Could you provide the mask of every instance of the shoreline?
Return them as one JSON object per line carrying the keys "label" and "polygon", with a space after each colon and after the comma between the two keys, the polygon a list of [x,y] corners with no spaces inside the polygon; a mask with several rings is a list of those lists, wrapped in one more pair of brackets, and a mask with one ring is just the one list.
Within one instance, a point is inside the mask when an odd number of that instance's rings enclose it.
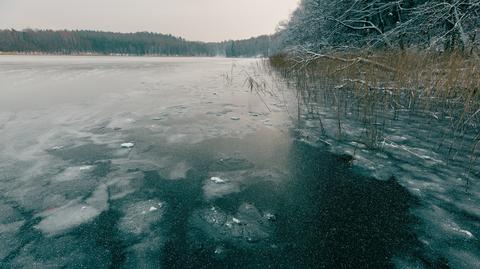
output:
{"label": "shoreline", "polygon": [[190,58],[194,57],[199,58],[229,58],[225,56],[218,56],[196,55],[171,55],[149,54],[140,55],[130,54],[110,54],[88,53],[69,54],[43,53],[37,53],[35,52],[29,53],[7,52],[0,52],[0,56],[78,56],[101,57],[153,57],[166,58],[170,57],[181,58]]}
{"label": "shoreline", "polygon": [[0,57],[3,56],[60,56],[83,57],[126,57],[124,58],[132,57],[132,58],[136,57],[143,58],[141,57],[148,58],[207,58],[216,59],[214,58],[221,59],[219,58],[226,59],[266,59],[269,57],[228,57],[224,55],[209,56],[207,55],[172,55],[150,54],[139,55],[131,54],[106,54],[90,53],[68,54],[41,53],[32,52],[32,53],[5,52],[0,51]]}

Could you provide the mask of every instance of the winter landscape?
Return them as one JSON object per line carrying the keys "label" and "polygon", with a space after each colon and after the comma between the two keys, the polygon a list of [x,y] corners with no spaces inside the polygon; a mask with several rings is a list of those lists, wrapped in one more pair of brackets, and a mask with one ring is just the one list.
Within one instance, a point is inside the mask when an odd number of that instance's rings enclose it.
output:
{"label": "winter landscape", "polygon": [[58,0],[44,2],[0,0],[0,6],[0,68],[0,268],[423,268],[480,268],[480,0],[407,0],[335,1],[313,0],[199,1],[183,0],[178,2],[141,0],[136,3],[89,0],[69,6]]}

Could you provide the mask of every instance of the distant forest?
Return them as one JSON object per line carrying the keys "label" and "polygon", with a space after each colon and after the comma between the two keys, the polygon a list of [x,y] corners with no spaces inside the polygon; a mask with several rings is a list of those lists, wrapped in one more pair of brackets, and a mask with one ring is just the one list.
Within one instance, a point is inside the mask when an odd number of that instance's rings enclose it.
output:
{"label": "distant forest", "polygon": [[261,36],[244,40],[217,42],[200,42],[188,41],[182,38],[169,35],[148,32],[128,33],[120,33],[80,30],[76,31],[30,30],[16,31],[18,30],[0,30],[0,52],[25,53],[70,54],[97,54],[110,55],[114,54],[123,55],[151,55],[174,56],[212,56],[245,57],[268,56],[274,54],[279,48],[276,36]]}

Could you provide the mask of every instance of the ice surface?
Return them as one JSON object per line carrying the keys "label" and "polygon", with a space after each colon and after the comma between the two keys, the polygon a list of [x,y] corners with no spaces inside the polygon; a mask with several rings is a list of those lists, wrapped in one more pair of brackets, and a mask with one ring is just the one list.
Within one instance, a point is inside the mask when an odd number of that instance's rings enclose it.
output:
{"label": "ice surface", "polygon": [[209,181],[203,187],[205,197],[207,200],[215,198],[218,198],[229,194],[236,193],[240,192],[241,190],[240,184],[236,182],[232,182],[220,184],[215,182]]}
{"label": "ice surface", "polygon": [[44,214],[45,217],[36,227],[46,234],[52,235],[77,226],[83,223],[87,222],[91,220],[100,214],[100,211],[92,207],[79,204],[75,205],[68,205],[65,207],[57,209],[53,212]]}
{"label": "ice surface", "polygon": [[21,220],[22,218],[21,214],[13,207],[0,201],[0,224],[7,224],[15,222]]}
{"label": "ice surface", "polygon": [[219,256],[224,254],[225,252],[225,247],[223,246],[217,246],[214,251],[214,254],[219,255]]}
{"label": "ice surface", "polygon": [[25,244],[11,260],[10,262],[6,264],[7,268],[67,268],[74,267],[79,265],[90,268],[108,268],[110,264],[111,254],[96,243],[91,235],[83,234],[83,237],[69,236],[70,235],[56,237],[38,238]]}
{"label": "ice surface", "polygon": [[245,203],[240,206],[235,215],[230,215],[215,207],[199,210],[192,215],[189,222],[192,227],[191,240],[198,240],[194,237],[201,236],[206,236],[211,240],[218,242],[227,242],[241,248],[249,248],[252,244],[257,243],[267,242],[270,237],[272,232],[270,224],[265,221],[261,213],[256,207],[251,204]]}
{"label": "ice surface", "polygon": [[[436,136],[420,125],[408,127],[401,121],[393,128],[386,128],[386,139],[381,152],[372,151],[359,139],[366,131],[358,122],[346,120],[342,122],[342,139],[336,139],[335,106],[321,106],[327,137],[311,132],[319,127],[320,123],[310,118],[300,118],[299,130],[290,133],[297,117],[296,111],[277,100],[266,100],[271,112],[256,94],[246,93],[241,79],[226,87],[219,75],[231,68],[231,59],[193,59],[74,57],[19,57],[14,60],[2,56],[0,68],[0,130],[3,142],[0,147],[0,258],[10,255],[7,268],[58,268],[70,266],[108,268],[112,260],[120,261],[117,267],[159,268],[170,233],[184,233],[187,245],[208,245],[207,254],[230,258],[232,249],[268,250],[277,225],[283,225],[282,215],[268,207],[244,203],[253,197],[263,201],[278,186],[298,179],[288,174],[290,158],[295,149],[289,145],[295,138],[340,154],[354,154],[353,171],[384,179],[394,176],[420,200],[420,209],[411,212],[421,220],[412,227],[422,243],[420,253],[425,250],[428,262],[444,259],[454,268],[476,268],[478,263],[478,224],[480,191],[474,182],[465,190],[465,179],[477,180],[466,173],[462,163],[469,163],[459,153],[455,160],[445,161],[437,151],[448,150],[448,146],[431,146]],[[413,258],[401,257],[394,263],[413,267],[423,264]],[[94,225],[91,238],[80,232]],[[244,68],[254,61],[241,59],[239,64]],[[272,184],[258,190],[258,184],[267,182]],[[268,131],[265,140],[254,136]],[[225,208],[210,205],[227,201]],[[169,208],[170,200],[177,204]],[[439,130],[433,125],[427,129]],[[106,233],[97,235],[104,228]],[[222,180],[210,180],[213,176]]]}
{"label": "ice surface", "polygon": [[17,235],[21,228],[26,222],[22,220],[23,221],[18,221],[5,224],[0,224],[0,262],[8,256],[12,252],[16,250],[21,244],[21,243]]}
{"label": "ice surface", "polygon": [[229,181],[226,180],[218,177],[211,177],[210,180],[215,183],[218,184],[223,184]]}
{"label": "ice surface", "polygon": [[88,177],[90,172],[94,170],[95,166],[89,165],[85,165],[83,166],[69,167],[67,168],[61,173],[55,176],[55,180],[60,182],[64,181],[79,180],[85,177]]}
{"label": "ice surface", "polygon": [[163,215],[165,210],[164,203],[158,200],[149,200],[143,201],[136,202],[132,204],[126,205],[124,209],[124,215],[119,222],[119,229],[126,235],[124,236],[131,235],[137,236],[142,235],[147,235],[152,232],[152,225],[161,221]]}
{"label": "ice surface", "polygon": [[218,173],[206,180],[203,186],[204,196],[207,200],[219,198],[233,193],[237,193],[241,191],[243,185],[244,187],[247,183],[244,177],[245,172],[240,171],[238,172],[224,172],[220,174]]}
{"label": "ice surface", "polygon": [[136,191],[136,189],[132,182],[138,181],[143,179],[143,174],[138,172],[126,173],[127,167],[125,170],[121,169],[111,173],[108,176],[108,187],[110,198],[110,200],[117,200],[122,199]]}
{"label": "ice surface", "polygon": [[61,207],[45,211],[38,215],[44,219],[35,227],[48,235],[54,235],[65,231],[92,220],[108,208],[108,198],[107,187],[104,185],[100,185],[90,197],[83,202],[79,200],[74,200]]}
{"label": "ice surface", "polygon": [[129,149],[134,147],[134,143],[129,142],[127,143],[122,143],[121,146],[122,148],[126,148]]}
{"label": "ice surface", "polygon": [[235,156],[233,157],[229,157],[221,158],[211,165],[211,170],[214,171],[227,171],[242,170],[252,168],[254,167],[254,164],[248,160],[240,156]]}
{"label": "ice surface", "polygon": [[[415,108],[397,111],[381,106],[364,107],[356,93],[342,89],[340,97],[334,86],[313,84],[308,94],[313,94],[297,111],[298,103],[289,102],[289,108],[300,114],[295,128],[300,140],[321,148],[326,148],[337,155],[348,154],[353,156],[353,171],[380,180],[388,180],[393,177],[413,195],[421,201],[420,210],[414,215],[422,221],[412,229],[421,230],[417,235],[427,235],[428,263],[435,264],[437,260],[442,260],[449,264],[457,264],[451,268],[471,268],[473,264],[451,262],[459,259],[447,249],[458,249],[468,253],[466,260],[473,261],[472,257],[478,256],[476,264],[480,264],[479,249],[475,242],[477,235],[479,210],[475,209],[480,203],[479,164],[480,158],[470,159],[472,149],[470,143],[477,132],[475,128],[468,128],[463,138],[450,129],[453,118],[436,113],[432,119],[431,113],[418,112]],[[292,80],[280,78],[281,83],[275,84],[281,94],[299,94]],[[421,268],[424,262],[410,256],[411,260],[400,259],[401,263]],[[372,145],[369,131],[378,127],[378,145]],[[336,98],[343,98],[340,119],[341,132],[339,132],[338,106],[334,105]],[[373,109],[372,117],[362,114],[364,110]],[[373,126],[369,126],[369,121],[373,121]],[[320,126],[324,127],[322,133]]]}
{"label": "ice surface", "polygon": [[134,268],[151,269],[155,269],[162,268],[161,262],[162,254],[161,252],[165,242],[165,239],[158,237],[148,237],[140,242],[130,247],[126,250],[125,257],[125,262],[118,268],[127,269]]}
{"label": "ice surface", "polygon": [[187,173],[190,168],[186,161],[185,163],[185,161],[179,163],[170,171],[169,178],[172,179],[183,179],[187,177]]}
{"label": "ice surface", "polygon": [[276,221],[276,216],[274,214],[270,213],[265,213],[264,217],[268,220],[271,221]]}
{"label": "ice surface", "polygon": [[168,143],[173,143],[171,144],[186,142],[189,140],[188,136],[185,134],[176,134],[169,136],[167,139]]}

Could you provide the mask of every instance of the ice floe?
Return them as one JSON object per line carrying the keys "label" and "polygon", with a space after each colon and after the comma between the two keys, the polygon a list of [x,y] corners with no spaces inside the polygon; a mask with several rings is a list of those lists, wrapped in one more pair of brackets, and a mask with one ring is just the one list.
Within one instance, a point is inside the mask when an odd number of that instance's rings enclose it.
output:
{"label": "ice floe", "polygon": [[65,170],[54,177],[55,182],[56,181],[63,182],[67,181],[78,180],[89,176],[88,174],[94,170],[96,166],[90,165],[85,165],[83,166],[79,166],[69,167],[65,169]]}
{"label": "ice floe", "polygon": [[251,204],[245,203],[240,206],[235,214],[231,215],[215,207],[198,210],[194,212],[189,221],[191,227],[189,236],[191,240],[198,240],[197,237],[201,238],[206,237],[215,242],[225,242],[241,248],[249,248],[251,244],[265,242],[266,244],[271,236],[273,228],[270,223],[265,221],[261,212],[256,207]]}
{"label": "ice floe", "polygon": [[267,220],[272,221],[276,221],[276,215],[275,215],[271,213],[265,213],[264,216]]}
{"label": "ice floe", "polygon": [[219,177],[211,177],[210,180],[211,181],[217,184],[223,184],[227,182],[228,182],[228,181]]}
{"label": "ice floe", "polygon": [[136,145],[135,144],[131,142],[126,142],[128,143],[123,143],[121,144],[121,148],[131,149],[132,148]]}
{"label": "ice floe", "polygon": [[224,253],[225,252],[225,248],[222,246],[217,246],[214,251],[214,254],[220,255]]}
{"label": "ice floe", "polygon": [[242,222],[238,219],[234,217],[232,219],[233,223],[237,224],[241,224]]}
{"label": "ice floe", "polygon": [[187,177],[187,173],[190,168],[188,164],[184,161],[182,161],[174,166],[172,170],[170,171],[169,178],[175,180],[179,179],[183,179]]}
{"label": "ice floe", "polygon": [[165,210],[164,202],[156,200],[148,200],[144,201],[139,201],[132,204],[126,205],[122,211],[124,212],[124,216],[120,220],[118,226],[120,230],[125,236],[130,235],[136,235],[149,234],[151,231],[153,225],[161,220]]}
{"label": "ice floe", "polygon": [[46,211],[39,214],[42,219],[35,227],[48,235],[54,235],[88,222],[92,220],[108,208],[108,198],[107,187],[104,185],[100,185],[84,203],[80,200],[74,200],[61,207]]}
{"label": "ice floe", "polygon": [[217,198],[233,193],[237,193],[241,191],[241,186],[239,180],[229,180],[218,177],[212,177],[208,180],[207,180],[203,187],[204,195],[207,200]]}
{"label": "ice floe", "polygon": [[[131,183],[137,180],[143,180],[143,174],[139,172],[128,173],[122,170],[121,170],[108,174],[108,183],[110,196],[110,200],[118,200],[126,197],[126,196],[135,192],[135,186]],[[128,167],[125,169],[128,170]]]}

